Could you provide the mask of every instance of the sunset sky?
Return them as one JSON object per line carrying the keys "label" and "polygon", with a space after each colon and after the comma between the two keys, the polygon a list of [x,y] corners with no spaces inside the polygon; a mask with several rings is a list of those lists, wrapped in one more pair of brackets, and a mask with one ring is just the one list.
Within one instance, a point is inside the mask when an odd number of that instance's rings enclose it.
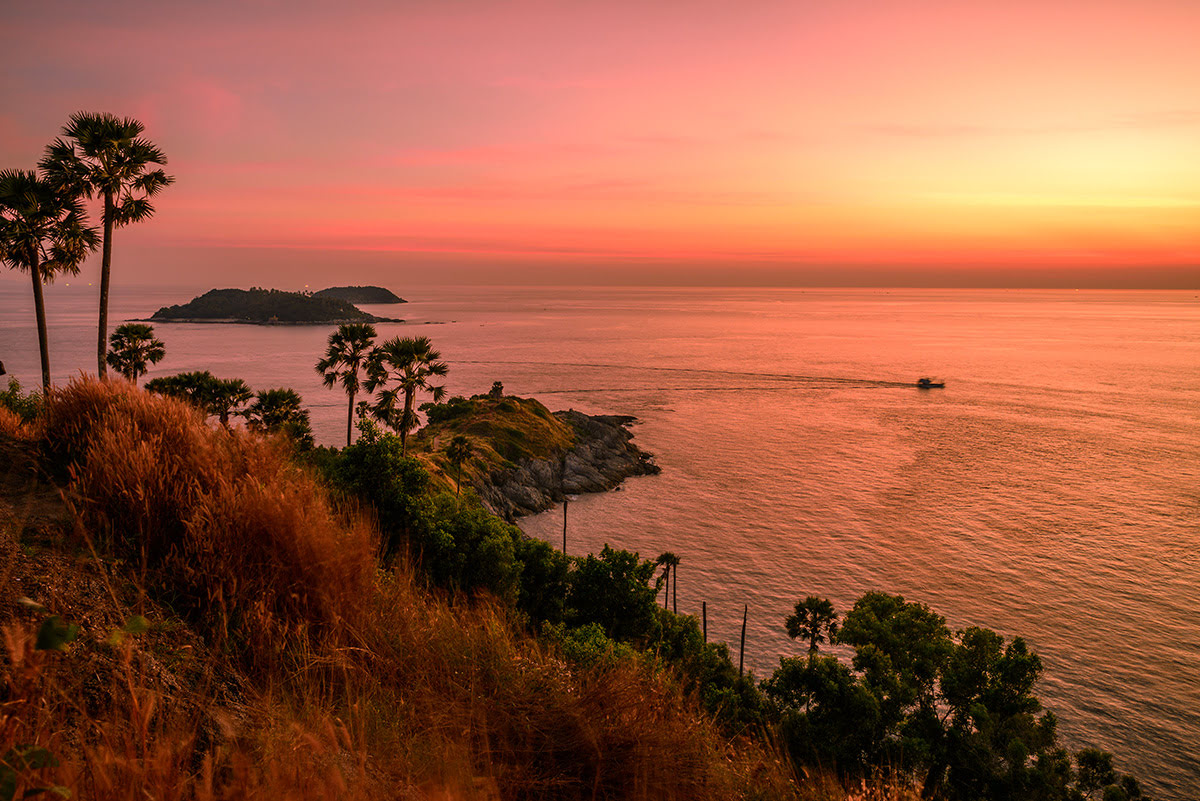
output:
{"label": "sunset sky", "polygon": [[187,277],[201,270],[219,284],[289,286],[338,274],[352,281],[608,282],[1200,286],[1200,4],[1194,0],[940,2],[924,1],[656,2],[308,2],[7,2],[0,14],[0,45],[6,55],[0,85],[0,167],[32,167],[72,111],[89,110],[136,116],[168,155],[177,183],[160,195],[156,220],[118,232],[113,273],[121,280],[204,282]]}

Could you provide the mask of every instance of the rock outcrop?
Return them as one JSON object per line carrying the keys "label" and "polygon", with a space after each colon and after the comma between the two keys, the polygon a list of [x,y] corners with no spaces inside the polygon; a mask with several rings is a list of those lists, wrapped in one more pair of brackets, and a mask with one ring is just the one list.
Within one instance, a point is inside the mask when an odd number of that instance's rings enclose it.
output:
{"label": "rock outcrop", "polygon": [[543,511],[572,494],[609,491],[631,476],[652,475],[660,472],[651,455],[632,443],[632,434],[627,428],[637,419],[629,416],[609,415],[591,416],[574,410],[553,412],[553,416],[571,427],[575,434],[575,444],[558,458],[522,459],[511,466],[498,469],[476,479],[473,483],[481,499],[495,513],[511,521],[517,517]]}

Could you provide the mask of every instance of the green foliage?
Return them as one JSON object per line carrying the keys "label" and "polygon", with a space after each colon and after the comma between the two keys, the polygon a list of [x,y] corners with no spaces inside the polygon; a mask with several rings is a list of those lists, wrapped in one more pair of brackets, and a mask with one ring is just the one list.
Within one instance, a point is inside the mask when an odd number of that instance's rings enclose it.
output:
{"label": "green foliage", "polygon": [[53,615],[43,620],[36,635],[35,648],[39,650],[50,650],[63,651],[67,650],[67,646],[75,641],[79,634],[79,626],[65,621],[59,615]]}
{"label": "green foliage", "polygon": [[809,596],[797,602],[794,608],[794,613],[785,620],[785,628],[789,637],[793,639],[803,639],[809,641],[809,653],[816,653],[821,642],[832,641],[838,630],[837,616],[830,600],[815,596]]}
{"label": "green foliage", "polygon": [[44,785],[32,780],[29,773],[59,766],[59,761],[50,751],[43,747],[30,745],[17,745],[0,756],[0,801],[11,801],[15,798],[19,785],[24,781],[26,786],[21,798],[27,798],[44,793],[52,794],[64,799],[72,798],[68,788],[56,785]]}
{"label": "green foliage", "polygon": [[807,657],[782,658],[778,670],[762,684],[763,693],[780,714],[780,731],[793,759],[801,763],[837,766],[843,774],[866,774],[868,766],[880,760],[882,714],[878,698],[859,682],[850,669],[834,657],[811,654]]}
{"label": "green foliage", "polygon": [[558,644],[564,657],[577,665],[588,667],[608,667],[623,661],[637,659],[638,652],[627,644],[616,641],[609,637],[602,625],[592,623],[573,628],[568,628],[562,624],[547,625],[545,635],[548,640]]}
{"label": "green foliage", "polygon": [[0,390],[0,408],[4,408],[12,412],[25,423],[33,422],[40,414],[42,407],[42,396],[35,391],[31,391],[27,394],[23,393],[20,382],[15,378],[10,378],[7,390]]}
{"label": "green foliage", "polygon": [[371,421],[364,421],[358,441],[342,450],[339,458],[329,466],[329,476],[335,485],[352,495],[370,504],[376,512],[383,537],[380,550],[382,562],[389,564],[406,545],[419,558],[431,529],[432,503],[427,494],[431,478],[419,461],[404,455],[399,437],[389,433],[383,433]]}
{"label": "green foliage", "polygon": [[515,555],[521,566],[517,607],[535,627],[544,622],[555,624],[562,623],[565,617],[567,598],[570,586],[570,571],[573,560],[541,539],[522,537],[515,543]]}
{"label": "green foliage", "polygon": [[230,416],[237,413],[241,406],[254,396],[242,379],[219,379],[207,371],[195,371],[152,379],[144,387],[148,391],[184,400],[195,406],[208,416],[216,416],[221,424],[227,426]]}
{"label": "green foliage", "polygon": [[250,430],[273,434],[280,434],[292,441],[299,450],[310,449],[314,444],[308,411],[302,407],[302,399],[294,390],[286,388],[258,391],[254,400],[241,414],[247,420],[247,426]]}
{"label": "green foliage", "polygon": [[426,413],[428,424],[437,424],[465,417],[474,413],[478,406],[475,402],[460,396],[453,396],[443,403],[427,403],[419,405],[419,411]]}
{"label": "green foliage", "polygon": [[377,320],[374,316],[360,310],[350,303],[339,299],[256,287],[248,290],[236,289],[213,289],[184,304],[162,307],[151,316],[153,320],[219,319],[264,323],[269,322],[285,322],[304,323],[358,321],[369,323]]}
{"label": "green foliage", "polygon": [[1008,642],[991,630],[973,627],[952,635],[943,618],[922,604],[906,602],[903,597],[871,592],[859,599],[836,635],[836,642],[854,647],[852,667],[831,656],[818,656],[811,642],[814,625],[836,619],[831,605],[812,596],[799,603],[786,623],[789,634],[811,639],[808,658],[786,658],[761,688],[780,719],[780,730],[793,760],[799,764],[835,765],[842,774],[859,778],[884,765],[916,780],[925,796],[960,801],[1027,798],[1051,801],[1125,793],[1137,783],[1119,785],[1108,754],[1092,750],[1079,753],[1078,781],[1072,786],[1071,758],[1057,743],[1056,722],[1033,693],[1043,665],[1020,637]]}
{"label": "green foliage", "polygon": [[442,495],[435,499],[428,530],[419,532],[412,543],[418,550],[421,563],[436,583],[453,591],[471,593],[486,591],[513,606],[519,601],[521,564],[517,557],[518,543],[524,537],[519,529],[475,505],[457,506],[449,495]]}
{"label": "green foliage", "polygon": [[373,350],[368,360],[365,387],[368,392],[377,393],[376,401],[371,407],[371,413],[378,421],[400,433],[402,452],[406,452],[408,433],[419,425],[419,421],[415,404],[416,395],[420,392],[428,392],[435,403],[440,402],[446,393],[443,386],[432,384],[432,379],[448,374],[448,366],[440,360],[440,352],[433,349],[431,341],[426,337],[405,338],[393,337]]}
{"label": "green foliage", "polygon": [[656,566],[655,561],[638,559],[638,553],[612,549],[606,544],[598,556],[590,554],[576,563],[576,569],[570,574],[570,592],[566,620],[572,627],[595,622],[603,627],[610,637],[618,640],[645,644],[652,637],[657,621],[657,605],[655,601],[660,584],[655,578]]}
{"label": "green foliage", "polygon": [[361,388],[360,371],[364,369],[377,332],[373,325],[362,323],[342,324],[328,339],[326,354],[314,365],[324,384],[328,389],[340,384],[348,397],[347,422],[347,445],[351,444],[354,399]]}
{"label": "green foliage", "polygon": [[163,342],[154,337],[153,327],[147,324],[137,323],[126,323],[116,328],[110,338],[110,349],[106,356],[107,364],[128,380],[136,382],[139,376],[144,375],[150,364],[156,364],[165,357],[165,348]]}

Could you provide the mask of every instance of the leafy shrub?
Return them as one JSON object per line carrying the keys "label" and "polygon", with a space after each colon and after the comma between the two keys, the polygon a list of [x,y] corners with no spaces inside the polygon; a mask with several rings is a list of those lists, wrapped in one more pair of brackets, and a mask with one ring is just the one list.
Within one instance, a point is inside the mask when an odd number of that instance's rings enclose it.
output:
{"label": "leafy shrub", "polygon": [[657,623],[657,607],[656,598],[660,583],[648,584],[655,577],[657,565],[652,560],[641,560],[636,552],[612,549],[606,544],[599,555],[591,555],[576,561],[576,569],[570,574],[569,583],[570,587],[566,620],[569,625],[578,626],[591,623],[600,624],[611,638],[622,641],[645,644],[651,640]]}
{"label": "leafy shrub", "polygon": [[22,392],[20,382],[15,378],[10,378],[7,390],[0,391],[0,408],[6,409],[18,417],[22,422],[27,424],[33,422],[41,412],[43,401],[41,395],[35,391],[31,391],[27,394]]}

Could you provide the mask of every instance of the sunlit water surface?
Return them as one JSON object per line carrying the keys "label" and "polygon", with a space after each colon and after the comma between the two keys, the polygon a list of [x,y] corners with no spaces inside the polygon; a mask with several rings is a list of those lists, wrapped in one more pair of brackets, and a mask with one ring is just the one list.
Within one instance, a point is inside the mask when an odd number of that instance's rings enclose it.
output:
{"label": "sunlit water surface", "polygon": [[[569,551],[582,554],[608,543],[652,556],[669,549],[681,556],[679,611],[697,614],[706,600],[710,637],[737,644],[743,604],[750,606],[746,661],[760,677],[799,648],[786,637],[781,622],[799,595],[828,595],[843,612],[865,590],[882,589],[932,605],[956,628],[979,624],[1029,641],[1046,662],[1040,692],[1071,748],[1095,745],[1117,753],[1119,767],[1143,777],[1156,797],[1200,798],[1200,299],[1193,293],[863,290],[477,288],[421,290],[404,306],[366,308],[410,323],[379,325],[381,336],[428,334],[451,366],[450,393],[473,394],[501,379],[508,393],[537,397],[551,407],[637,415],[636,442],[656,455],[662,475],[628,481],[621,492],[582,497],[570,505]],[[319,440],[335,445],[344,434],[344,397],[323,388],[313,368],[329,328],[173,324],[157,326],[169,354],[150,376],[195,369],[244,378],[255,388],[291,386],[305,395]],[[77,284],[48,290],[55,380],[94,368],[94,288]],[[36,342],[27,287],[0,281],[0,360],[28,386],[37,382]],[[116,288],[112,319],[147,316],[160,305],[185,301],[205,288]],[[562,507],[521,523],[533,535],[561,542]],[[921,391],[911,384],[923,374],[946,379],[946,389]]]}

